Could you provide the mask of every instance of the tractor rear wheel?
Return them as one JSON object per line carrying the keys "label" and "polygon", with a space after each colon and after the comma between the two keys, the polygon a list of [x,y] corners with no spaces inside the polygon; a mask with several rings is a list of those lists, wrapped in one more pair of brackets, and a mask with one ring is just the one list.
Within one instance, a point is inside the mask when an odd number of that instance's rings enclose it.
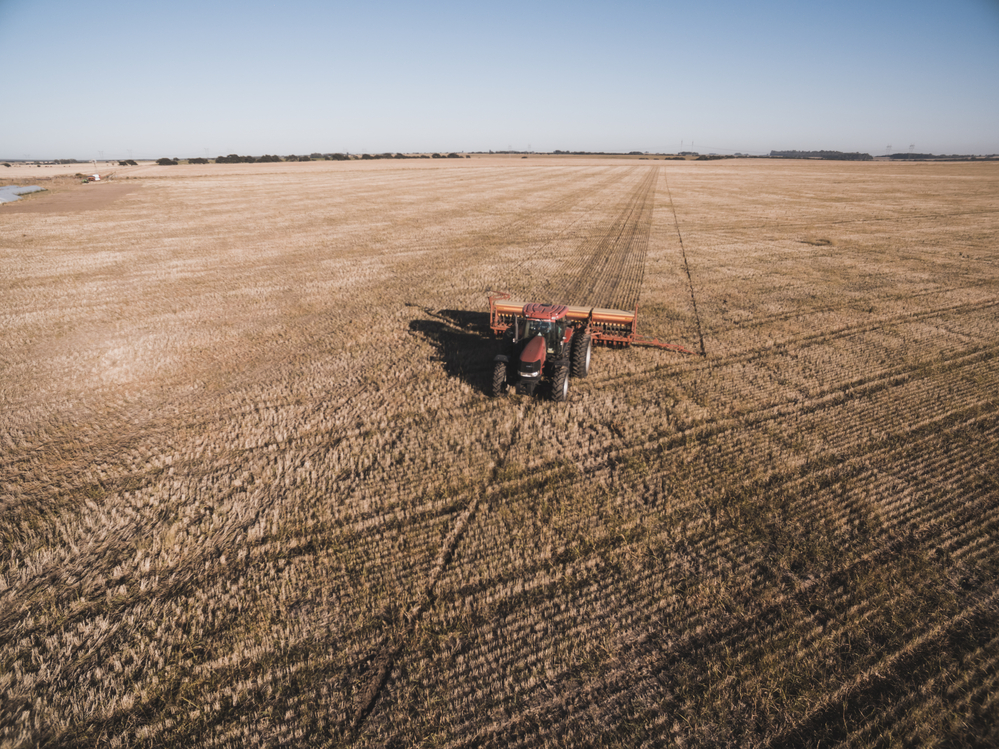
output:
{"label": "tractor rear wheel", "polygon": [[556,402],[564,402],[567,398],[568,394],[569,374],[569,367],[562,366],[557,369],[552,379],[552,384],[551,399]]}
{"label": "tractor rear wheel", "polygon": [[572,376],[577,377],[586,377],[588,373],[590,365],[592,349],[592,339],[589,333],[583,333],[577,336],[573,341],[571,360],[572,360]]}
{"label": "tractor rear wheel", "polygon": [[508,389],[508,383],[507,364],[501,361],[495,362],[492,383],[492,393],[493,397],[498,397],[506,394]]}

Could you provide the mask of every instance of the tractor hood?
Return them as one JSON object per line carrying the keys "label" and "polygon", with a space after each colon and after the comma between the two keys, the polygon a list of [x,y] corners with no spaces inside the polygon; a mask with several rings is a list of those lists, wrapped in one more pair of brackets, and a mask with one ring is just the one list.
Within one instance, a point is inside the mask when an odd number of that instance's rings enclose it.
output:
{"label": "tractor hood", "polygon": [[520,372],[521,376],[530,377],[539,377],[546,357],[547,350],[545,338],[541,334],[531,339],[524,347],[520,356]]}

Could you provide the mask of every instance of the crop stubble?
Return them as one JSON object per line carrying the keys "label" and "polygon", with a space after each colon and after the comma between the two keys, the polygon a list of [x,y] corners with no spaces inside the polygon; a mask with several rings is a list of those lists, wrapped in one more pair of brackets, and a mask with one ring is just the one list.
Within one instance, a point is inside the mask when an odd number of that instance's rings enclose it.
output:
{"label": "crop stubble", "polygon": [[[995,256],[999,176],[994,166],[738,162],[657,164],[620,160],[472,159],[455,164],[289,165],[242,169],[153,168],[134,174],[138,189],[89,212],[0,214],[3,277],[0,625],[0,742],[238,745],[264,743],[511,745],[670,742],[765,745],[995,740],[997,639],[997,281]],[[686,358],[657,350],[596,351],[594,370],[563,407],[524,399],[490,400],[483,393],[492,347],[482,334],[488,290],[626,308],[639,302],[642,332],[695,347],[702,331],[708,357]]]}

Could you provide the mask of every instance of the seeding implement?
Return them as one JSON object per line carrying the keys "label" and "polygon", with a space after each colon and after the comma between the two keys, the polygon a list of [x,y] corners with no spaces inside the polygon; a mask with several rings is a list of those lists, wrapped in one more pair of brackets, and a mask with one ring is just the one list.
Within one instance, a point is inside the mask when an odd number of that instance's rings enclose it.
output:
{"label": "seeding implement", "polygon": [[593,343],[622,348],[632,345],[659,347],[690,354],[695,353],[683,347],[640,336],[637,332],[637,308],[633,311],[512,301],[509,294],[489,295],[490,327],[495,335],[503,338],[503,352],[495,357],[492,390],[494,396],[503,395],[512,386],[518,394],[532,394],[543,379],[551,383],[551,399],[562,402],[567,398],[569,376],[584,377],[588,374]]}

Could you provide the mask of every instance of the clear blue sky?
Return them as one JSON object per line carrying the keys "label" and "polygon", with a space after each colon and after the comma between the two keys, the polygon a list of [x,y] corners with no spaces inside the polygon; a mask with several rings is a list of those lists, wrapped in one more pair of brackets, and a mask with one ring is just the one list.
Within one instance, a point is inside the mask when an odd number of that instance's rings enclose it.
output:
{"label": "clear blue sky", "polygon": [[140,158],[387,151],[515,150],[678,151],[766,153],[774,149],[892,152],[999,153],[999,0],[906,0],[815,2],[722,0],[570,2],[435,2],[287,0],[283,3],[170,0],[137,3],[119,0],[0,0],[0,53],[4,62],[0,101],[0,158]]}

